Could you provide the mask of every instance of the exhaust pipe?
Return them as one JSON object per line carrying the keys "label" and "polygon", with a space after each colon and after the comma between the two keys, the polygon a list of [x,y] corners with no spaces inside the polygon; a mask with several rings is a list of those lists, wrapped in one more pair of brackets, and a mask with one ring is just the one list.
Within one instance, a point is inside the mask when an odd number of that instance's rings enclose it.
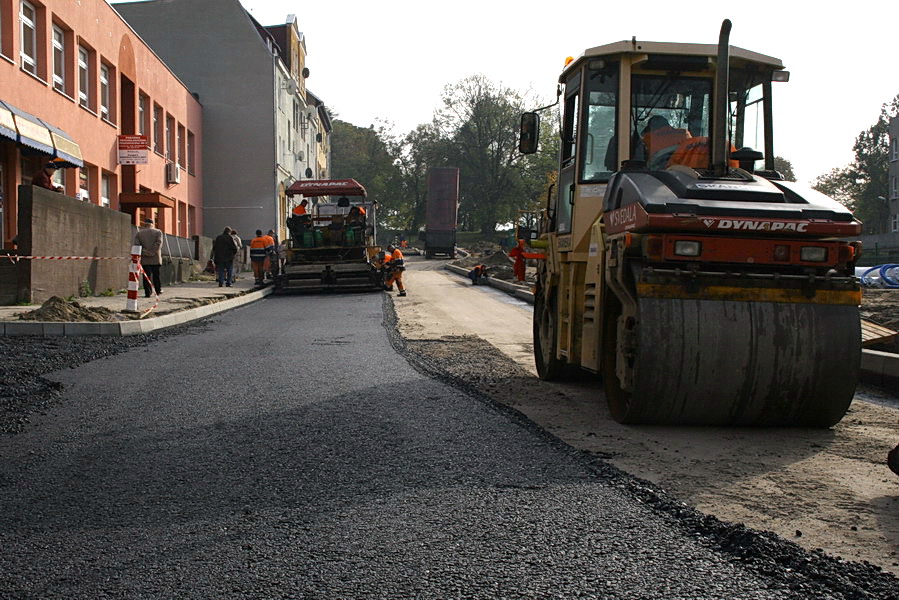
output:
{"label": "exhaust pipe", "polygon": [[730,147],[727,140],[729,73],[729,37],[732,25],[730,20],[725,19],[722,24],[719,37],[717,59],[717,72],[715,94],[715,117],[712,129],[713,133],[711,151],[712,169],[715,177],[724,177],[728,171],[728,156]]}

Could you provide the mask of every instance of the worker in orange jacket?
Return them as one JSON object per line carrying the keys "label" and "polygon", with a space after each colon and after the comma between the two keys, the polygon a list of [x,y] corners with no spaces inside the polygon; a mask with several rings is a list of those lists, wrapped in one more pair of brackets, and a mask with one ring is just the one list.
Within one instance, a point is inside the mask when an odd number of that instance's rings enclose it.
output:
{"label": "worker in orange jacket", "polygon": [[391,244],[387,246],[387,251],[389,258],[386,262],[386,268],[389,276],[385,286],[385,291],[392,291],[395,282],[399,291],[398,296],[407,296],[403,280],[403,273],[405,269],[404,258],[400,249]]}
{"label": "worker in orange jacket", "polygon": [[308,200],[304,198],[300,203],[293,208],[292,213],[295,216],[299,216],[306,215],[307,213]]}
{"label": "worker in orange jacket", "polygon": [[513,272],[518,281],[525,281],[526,268],[525,259],[545,259],[545,254],[541,253],[530,253],[525,251],[525,240],[519,238],[517,246],[513,248],[509,251],[508,256],[514,259]]}
{"label": "worker in orange jacket", "polygon": [[264,285],[266,265],[275,251],[274,241],[272,237],[263,234],[261,230],[256,230],[256,236],[250,243],[250,257],[256,284],[258,286]]}

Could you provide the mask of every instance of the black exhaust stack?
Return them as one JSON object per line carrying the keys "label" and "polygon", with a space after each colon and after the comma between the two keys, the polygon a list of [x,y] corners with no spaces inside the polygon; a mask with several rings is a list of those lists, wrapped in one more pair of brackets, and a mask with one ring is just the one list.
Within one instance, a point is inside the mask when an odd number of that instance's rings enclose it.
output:
{"label": "black exhaust stack", "polygon": [[724,177],[728,171],[728,156],[730,147],[727,140],[729,75],[729,36],[732,25],[730,20],[725,19],[722,24],[719,37],[717,61],[717,72],[714,107],[715,117],[712,129],[713,135],[711,150],[712,171],[715,177]]}

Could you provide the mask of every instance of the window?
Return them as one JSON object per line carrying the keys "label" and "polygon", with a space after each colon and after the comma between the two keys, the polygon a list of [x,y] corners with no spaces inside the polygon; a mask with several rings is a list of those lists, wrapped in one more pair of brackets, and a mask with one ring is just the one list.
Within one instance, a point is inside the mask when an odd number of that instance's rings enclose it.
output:
{"label": "window", "polygon": [[894,161],[899,159],[899,138],[893,137],[891,141],[892,155],[891,159]]}
{"label": "window", "polygon": [[890,222],[891,232],[899,232],[899,214],[891,215]]}
{"label": "window", "polygon": [[162,129],[163,125],[162,108],[158,105],[154,104],[153,113],[153,134],[154,138],[153,143],[153,148],[156,153],[161,155],[163,152],[163,131]]}
{"label": "window", "polygon": [[899,177],[895,176],[892,176],[891,181],[891,198],[899,198]]}
{"label": "window", "polygon": [[165,126],[165,137],[166,145],[164,155],[169,161],[174,162],[175,156],[175,125],[174,118],[170,115],[166,115]]}
{"label": "window", "polygon": [[112,192],[112,177],[107,173],[103,173],[101,177],[100,205],[106,207],[110,207],[110,200]]}
{"label": "window", "polygon": [[187,133],[187,169],[190,174],[195,174],[195,138],[193,133],[188,130]]}
{"label": "window", "polygon": [[183,170],[185,167],[185,130],[184,126],[179,124],[177,128],[177,163]]}
{"label": "window", "polygon": [[581,156],[581,180],[607,181],[613,172],[618,170],[617,152],[618,148],[617,138],[614,134],[617,125],[618,71],[618,63],[611,63],[588,74],[585,95],[585,134],[583,139],[584,149]]}
{"label": "window", "polygon": [[107,65],[101,63],[100,68],[100,113],[102,118],[106,120],[110,120],[110,70]]}
{"label": "window", "polygon": [[23,69],[37,76],[37,41],[36,18],[37,14],[34,6],[25,0],[22,0],[20,4],[20,49],[21,65]]}
{"label": "window", "polygon": [[66,169],[56,169],[55,173],[51,179],[54,184],[61,187],[65,190],[65,173]]}
{"label": "window", "polygon": [[80,179],[79,184],[79,200],[86,202],[90,202],[89,185],[89,168],[86,164],[83,168],[79,169],[79,175]]}
{"label": "window", "polygon": [[149,98],[143,94],[139,94],[138,111],[138,134],[142,135],[146,135],[148,130],[147,124],[147,120],[149,116],[148,108],[149,104]]}
{"label": "window", "polygon": [[89,51],[83,46],[79,46],[78,51],[79,87],[79,104],[85,108],[90,108],[89,96],[90,80]]}
{"label": "window", "polygon": [[59,26],[55,25],[53,27],[53,88],[59,91],[65,93],[65,65],[66,61],[65,42],[65,33]]}

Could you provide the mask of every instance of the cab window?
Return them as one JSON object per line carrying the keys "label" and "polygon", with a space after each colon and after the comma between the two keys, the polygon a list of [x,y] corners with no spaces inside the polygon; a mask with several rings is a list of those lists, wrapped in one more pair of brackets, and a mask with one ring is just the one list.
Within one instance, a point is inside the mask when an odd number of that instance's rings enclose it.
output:
{"label": "cab window", "polygon": [[616,132],[619,79],[618,74],[618,63],[605,64],[601,63],[595,68],[586,69],[584,133],[582,145],[583,149],[581,160],[581,180],[588,182],[606,182],[614,171],[618,169]]}
{"label": "cab window", "polygon": [[712,88],[712,79],[693,77],[635,75],[632,80],[631,117],[630,129],[631,135],[631,160],[645,161],[649,169],[662,169],[677,164],[699,169],[709,168],[710,162],[709,138]]}

